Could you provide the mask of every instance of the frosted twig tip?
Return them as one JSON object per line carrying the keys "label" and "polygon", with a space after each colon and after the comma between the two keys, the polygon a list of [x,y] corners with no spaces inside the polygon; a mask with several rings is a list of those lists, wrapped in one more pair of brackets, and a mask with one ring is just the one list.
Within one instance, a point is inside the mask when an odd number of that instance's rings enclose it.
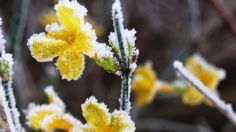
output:
{"label": "frosted twig tip", "polygon": [[174,61],[173,65],[175,69],[176,68],[179,68],[183,66],[183,65],[184,64],[179,61]]}

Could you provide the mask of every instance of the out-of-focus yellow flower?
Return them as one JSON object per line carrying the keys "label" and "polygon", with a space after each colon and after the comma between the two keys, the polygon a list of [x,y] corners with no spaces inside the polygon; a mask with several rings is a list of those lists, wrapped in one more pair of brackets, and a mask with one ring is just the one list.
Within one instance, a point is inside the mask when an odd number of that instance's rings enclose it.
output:
{"label": "out-of-focus yellow flower", "polygon": [[[214,66],[206,62],[200,55],[196,54],[186,60],[186,68],[190,71],[206,86],[210,89],[215,92],[217,92],[217,86],[219,82],[225,78],[225,71],[222,69],[217,68]],[[191,85],[188,85],[183,95],[183,102],[187,104],[194,105],[200,104],[200,103],[204,102],[208,104],[211,104],[206,98]]]}
{"label": "out-of-focus yellow flower", "polygon": [[86,8],[75,1],[63,0],[58,3],[55,7],[56,12],[58,19],[60,23],[55,23],[46,26],[47,33],[42,33],[33,35],[28,41],[28,45],[30,48],[32,55],[37,61],[41,62],[45,62],[52,61],[54,57],[58,57],[56,65],[59,70],[61,75],[63,79],[71,80],[75,80],[79,78],[83,72],[84,66],[84,55],[91,57],[94,55],[94,46],[97,42],[96,41],[96,36],[94,31],[89,23],[85,22],[84,17],[86,16],[87,12]]}
{"label": "out-of-focus yellow flower", "polygon": [[135,71],[134,74],[132,84],[132,89],[135,93],[136,94],[135,99],[135,101],[138,106],[142,106],[146,104],[151,102],[153,100],[154,96],[156,93],[157,89],[156,80],[157,78],[155,72],[152,68],[150,64],[149,63],[143,66],[138,66]]}
{"label": "out-of-focus yellow flower", "polygon": [[135,131],[135,127],[133,122],[128,114],[124,111],[114,111],[113,113],[109,113],[107,107],[102,103],[98,103],[96,99],[94,97],[90,97],[82,106],[82,113],[88,124],[89,125],[86,125],[82,126],[82,132],[133,132]]}
{"label": "out-of-focus yellow flower", "polygon": [[50,10],[43,12],[39,18],[39,24],[43,26],[45,26],[52,23],[58,22],[56,14],[53,10]]}

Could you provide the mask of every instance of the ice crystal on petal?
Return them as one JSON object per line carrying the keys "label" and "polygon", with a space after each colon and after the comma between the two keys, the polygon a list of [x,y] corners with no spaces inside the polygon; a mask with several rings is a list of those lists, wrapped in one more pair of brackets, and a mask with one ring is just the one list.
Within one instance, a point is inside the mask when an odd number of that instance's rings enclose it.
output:
{"label": "ice crystal on petal", "polygon": [[29,126],[36,130],[37,130],[41,129],[42,121],[43,121],[45,117],[52,115],[57,114],[59,115],[64,113],[64,110],[62,109],[58,106],[54,104],[48,105],[34,105],[30,104],[26,113],[27,114],[26,119],[28,120],[27,123]]}
{"label": "ice crystal on petal", "polygon": [[76,119],[71,115],[69,114],[65,114],[59,115],[53,114],[55,115],[48,116],[43,119],[42,124],[41,126],[43,130],[47,131],[51,131],[57,129],[63,130],[66,131],[70,131],[74,126],[79,127],[82,125],[81,122]]}
{"label": "ice crystal on petal", "polygon": [[4,38],[2,28],[2,19],[0,16],[0,50],[3,55],[5,52],[5,46],[6,40]]}

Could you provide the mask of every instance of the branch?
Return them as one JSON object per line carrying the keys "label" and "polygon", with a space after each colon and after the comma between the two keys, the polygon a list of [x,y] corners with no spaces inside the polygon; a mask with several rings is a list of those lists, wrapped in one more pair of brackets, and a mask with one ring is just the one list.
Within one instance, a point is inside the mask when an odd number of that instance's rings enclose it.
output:
{"label": "branch", "polygon": [[13,124],[11,120],[9,120],[10,115],[9,111],[10,111],[7,105],[7,102],[5,97],[5,93],[3,89],[2,80],[0,77],[0,124],[3,130],[7,132],[10,132],[10,127],[11,125],[9,124]]}
{"label": "branch", "polygon": [[188,82],[193,86],[206,97],[212,102],[214,103],[215,107],[219,109],[222,113],[223,114],[236,126],[236,114],[234,112],[231,104],[228,104],[226,103],[222,100],[214,93],[208,88],[199,80],[190,72],[185,68],[181,62],[177,61],[175,61],[173,65],[177,73]]}
{"label": "branch", "polygon": [[122,82],[121,90],[120,105],[120,109],[124,110],[129,112],[130,108],[130,102],[131,80],[130,67],[128,57],[127,44],[124,40],[124,36],[123,31],[124,33],[123,20],[123,15],[121,9],[121,5],[119,0],[116,0],[113,5],[112,9],[113,23],[115,29],[115,33],[118,41],[121,58],[120,57],[122,76],[121,74]]}

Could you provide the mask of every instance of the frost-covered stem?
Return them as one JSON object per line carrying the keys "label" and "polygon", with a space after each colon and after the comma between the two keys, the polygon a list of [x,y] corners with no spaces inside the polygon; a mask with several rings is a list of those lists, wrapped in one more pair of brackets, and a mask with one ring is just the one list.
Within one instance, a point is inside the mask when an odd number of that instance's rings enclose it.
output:
{"label": "frost-covered stem", "polygon": [[4,89],[2,84],[2,80],[0,77],[0,92],[1,90],[0,95],[0,116],[1,116],[0,120],[0,124],[3,130],[7,132],[8,132],[12,131],[10,130],[10,126],[12,126],[13,122],[10,120],[8,119],[12,119],[8,116],[10,116],[9,110],[10,111],[7,106],[8,105],[6,100],[5,95]]}
{"label": "frost-covered stem", "polygon": [[16,107],[16,102],[13,91],[12,84],[13,71],[12,70],[13,63],[13,59],[11,54],[4,54],[6,55],[2,55],[2,60],[1,64],[2,62],[4,66],[4,61],[6,61],[7,69],[4,70],[7,70],[3,72],[6,72],[10,75],[8,76],[3,76],[3,78],[2,79],[6,81],[1,87],[0,91],[1,93],[1,97],[3,101],[5,114],[7,115],[7,120],[9,124],[11,132],[24,132],[24,130],[21,125],[19,118],[20,115],[17,108]]}
{"label": "frost-covered stem", "polygon": [[131,76],[129,68],[129,64],[127,52],[127,43],[125,43],[123,34],[122,34],[124,29],[123,28],[123,21],[121,9],[119,0],[116,0],[114,4],[113,5],[113,23],[115,30],[116,36],[118,41],[120,53],[120,57],[122,75],[121,76],[122,81],[121,90],[120,105],[120,109],[125,111],[129,111],[130,109],[130,92],[131,88],[130,85],[131,81]]}
{"label": "frost-covered stem", "polygon": [[121,94],[120,101],[120,109],[127,111],[131,110],[130,109],[130,92],[131,86],[130,81],[131,83],[131,79],[130,75],[123,75],[122,78]]}
{"label": "frost-covered stem", "polygon": [[210,101],[214,103],[215,107],[219,109],[236,127],[236,115],[232,108],[231,104],[226,103],[222,100],[214,93],[208,88],[199,80],[190,72],[185,68],[181,62],[177,61],[175,61],[173,65],[177,73],[192,85],[200,92],[210,100]]}

